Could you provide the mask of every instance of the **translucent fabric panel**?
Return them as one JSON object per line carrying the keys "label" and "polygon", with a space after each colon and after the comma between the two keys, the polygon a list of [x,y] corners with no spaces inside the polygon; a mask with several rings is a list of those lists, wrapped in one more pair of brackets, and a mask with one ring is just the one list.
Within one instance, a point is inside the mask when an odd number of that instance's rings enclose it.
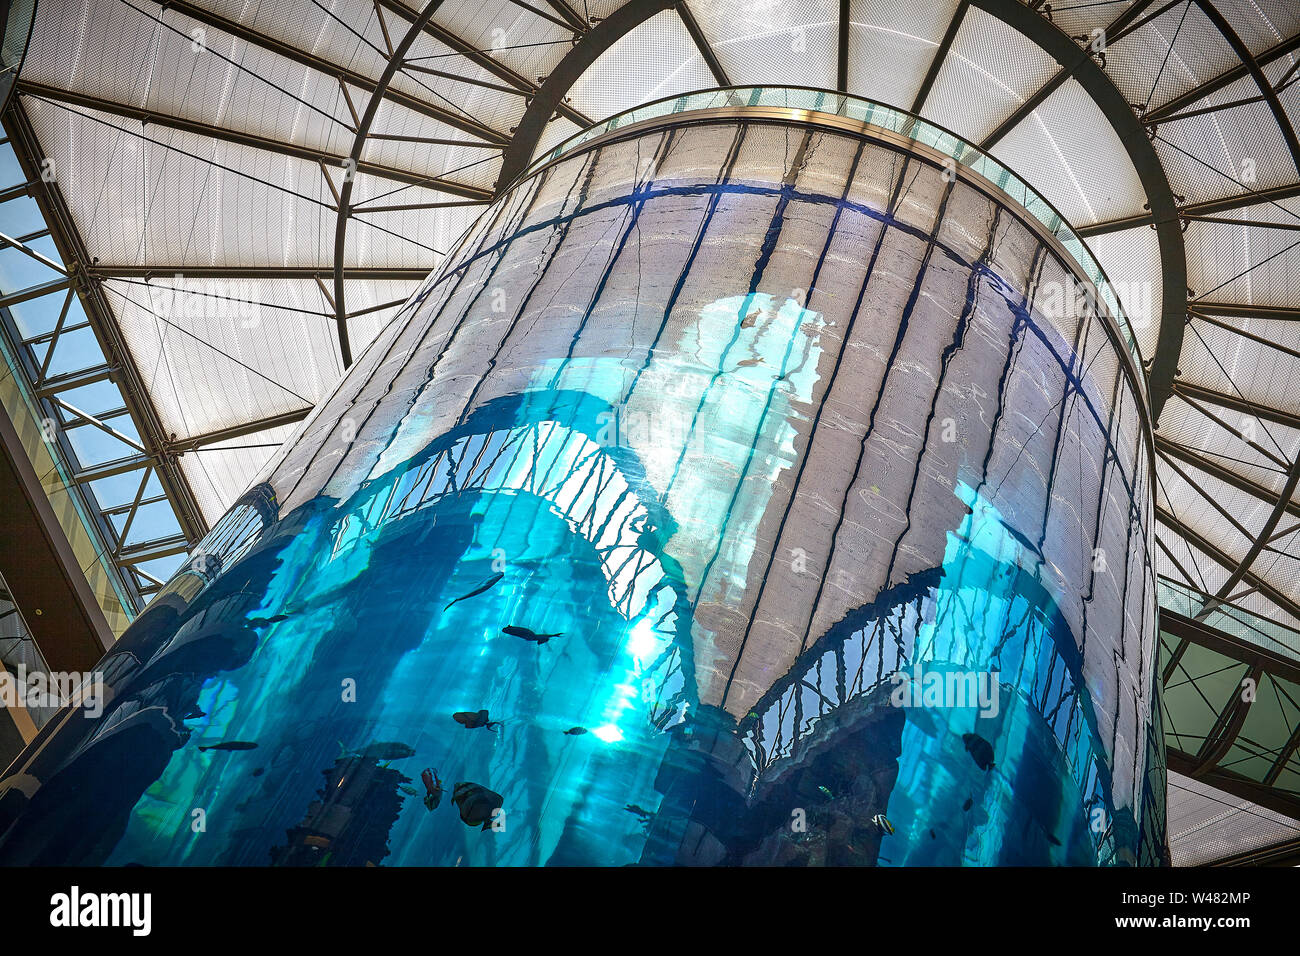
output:
{"label": "translucent fabric panel", "polygon": [[958,6],[957,0],[938,0],[904,7],[886,0],[851,0],[848,68],[849,92],[904,109],[911,108],[948,25]]}
{"label": "translucent fabric panel", "polygon": [[198,500],[205,520],[214,525],[220,518],[248,488],[275,451],[295,431],[296,425],[286,425],[215,443],[205,445],[180,457],[180,464]]}
{"label": "translucent fabric panel", "polygon": [[838,19],[838,6],[831,0],[797,0],[787,3],[764,0],[756,3],[739,0],[694,0],[691,9],[733,84],[765,83],[810,86],[827,89],[835,87]]}
{"label": "translucent fabric panel", "polygon": [[658,14],[628,33],[602,54],[573,86],[570,95],[574,107],[595,121],[640,104],[670,95],[714,87],[716,82],[676,11],[669,10]]}
{"label": "translucent fabric panel", "polygon": [[951,129],[972,142],[980,142],[1055,75],[1059,68],[1057,62],[1018,32],[988,13],[972,8],[967,11],[922,112],[930,120]]}
{"label": "translucent fabric panel", "polygon": [[1048,199],[1073,226],[1080,227],[1096,222],[1141,214],[1147,197],[1124,147],[1106,117],[1076,81],[1068,80],[992,149],[993,154],[1020,175]]}

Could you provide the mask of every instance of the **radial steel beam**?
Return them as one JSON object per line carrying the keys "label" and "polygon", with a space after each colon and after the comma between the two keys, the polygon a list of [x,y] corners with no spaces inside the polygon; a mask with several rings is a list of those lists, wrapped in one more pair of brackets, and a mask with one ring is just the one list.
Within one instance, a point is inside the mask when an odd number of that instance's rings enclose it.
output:
{"label": "radial steel beam", "polygon": [[1180,380],[1175,383],[1175,389],[1178,393],[1191,399],[1216,405],[1267,421],[1273,421],[1291,428],[1300,428],[1300,413],[1269,407],[1239,396],[1221,392],[1213,389]]}
{"label": "radial steel beam", "polygon": [[[1071,77],[1080,63],[1092,58],[1086,54],[1071,66],[1062,68],[1054,76],[1019,107],[1001,124],[979,144],[980,148],[987,151],[1019,125],[1051,95]],[[1181,4],[1185,0],[1172,0],[1149,18],[1137,19],[1155,0],[1138,0],[1104,29],[1105,42],[1109,44],[1117,42],[1142,23],[1155,18],[1174,5]]]}
{"label": "radial steel beam", "polygon": [[1237,195],[1185,205],[1181,208],[1180,212],[1189,216],[1200,216],[1213,215],[1255,205],[1280,201],[1300,196],[1300,182],[1258,191],[1247,191]]}
{"label": "radial steel beam", "polygon": [[[1249,50],[1224,17],[1208,0],[1194,0],[1207,18],[1224,37],[1247,69],[1267,103],[1281,131],[1290,153],[1293,165],[1300,175],[1300,144],[1289,118],[1275,91]],[[1246,578],[1250,567],[1264,549],[1286,510],[1300,482],[1300,455],[1288,468],[1286,478],[1272,508],[1251,546],[1199,616],[1204,617],[1220,602],[1225,601],[1241,581]],[[1201,760],[1198,770],[1203,770],[1221,755],[1216,751],[1198,756]],[[1256,411],[1255,403],[1245,403],[1257,417],[1267,417]]]}
{"label": "radial steel beam", "polygon": [[1285,307],[1254,305],[1235,303],[1197,301],[1193,311],[1201,314],[1234,318],[1260,319],[1290,321],[1300,320],[1300,307]]}
{"label": "radial steel beam", "polygon": [[[837,42],[837,89],[842,92],[848,92],[848,68],[851,15],[851,0],[839,0],[839,8]],[[730,85],[724,82],[719,81],[719,85]]]}
{"label": "radial steel beam", "polygon": [[177,454],[195,451],[200,448],[244,437],[270,429],[298,423],[311,414],[312,406],[274,415],[185,439],[169,442],[167,448],[170,453]]}
{"label": "radial steel beam", "polygon": [[84,93],[66,90],[20,79],[17,90],[22,94],[82,107],[137,121],[146,126],[150,124],[194,134],[204,137],[337,168],[350,168],[365,174],[408,185],[416,185],[475,200],[491,198],[486,190],[445,180],[440,177],[427,177],[403,169],[361,160],[359,156],[345,157],[280,140],[188,119],[146,108],[136,107]]}
{"label": "radial steel beam", "polygon": [[[437,41],[481,68],[510,84],[530,94],[535,94],[538,89],[537,85],[493,58],[487,52],[478,49],[436,22],[429,20],[423,24],[422,30]],[[417,17],[416,12],[398,0],[378,0],[379,5],[410,23]],[[561,115],[584,128],[592,124],[592,120],[566,104],[562,103],[557,107]]]}
{"label": "radial steel beam", "polygon": [[[371,126],[383,101],[385,92],[400,69],[410,48],[441,5],[442,0],[430,0],[413,20],[404,36],[394,48],[386,67],[379,79],[358,125],[352,148],[347,163],[351,169],[360,169],[362,152]],[[336,319],[342,364],[345,369],[353,363],[347,324],[348,316],[345,306],[345,257],[347,226],[352,214],[351,198],[355,180],[355,176],[347,175],[339,194],[335,237],[333,279],[333,303]]]}
{"label": "radial steel beam", "polygon": [[1225,330],[1239,337],[1252,341],[1296,359],[1300,359],[1300,350],[1289,347],[1276,340],[1250,331],[1215,317],[1213,313],[1199,308],[1199,304],[1190,308],[1189,312],[1196,320]]}
{"label": "radial steel beam", "polygon": [[130,566],[185,553],[191,547],[183,535],[173,535],[141,543],[122,548],[117,557],[118,562],[124,566]]}
{"label": "radial steel beam", "polygon": [[581,38],[553,70],[537,92],[516,128],[514,137],[504,153],[501,170],[494,191],[499,195],[525,171],[548,123],[559,108],[572,86],[601,55],[622,37],[655,15],[677,5],[677,0],[630,0]]}
{"label": "radial steel beam", "polygon": [[1073,67],[1072,78],[1081,85],[1111,125],[1123,145],[1144,188],[1158,236],[1163,280],[1158,344],[1154,355],[1148,358],[1148,382],[1153,422],[1157,421],[1172,388],[1181,349],[1186,313],[1187,268],[1184,240],[1174,196],[1161,161],[1144,127],[1125,97],[1098,63],[1058,27],[1017,0],[971,0],[972,4],[1016,29],[1067,68]]}
{"label": "radial steel beam", "polygon": [[576,9],[565,0],[546,0],[547,4],[556,11],[571,29],[578,33],[583,33],[590,29],[590,25],[582,14],[578,13]]}
{"label": "radial steel beam", "polygon": [[[211,11],[184,0],[167,0],[164,6],[194,20],[320,73],[372,93],[376,84],[374,79],[337,64]],[[490,144],[505,145],[509,140],[508,136],[464,114],[428,102],[397,89],[389,88],[384,96],[392,102],[467,133]]]}
{"label": "radial steel beam", "polygon": [[[278,267],[246,266],[181,266],[96,264],[85,269],[88,275],[105,278],[169,279],[179,274],[185,279],[292,279],[308,281],[332,278],[334,270],[330,266]],[[429,276],[428,267],[387,267],[377,266],[344,268],[344,278],[350,280],[376,280],[421,281]],[[364,208],[353,211],[363,212]]]}
{"label": "radial steel beam", "polygon": [[[1177,458],[1185,463],[1262,501],[1269,502],[1276,500],[1276,492],[1245,477],[1207,456],[1203,456],[1190,449],[1161,436],[1155,436],[1156,451],[1164,455]],[[1294,516],[1300,517],[1300,504],[1288,501],[1286,510]]]}
{"label": "radial steel beam", "polygon": [[[1181,536],[1203,553],[1208,556],[1226,570],[1230,572],[1239,564],[1239,560],[1228,555],[1194,529],[1179,520],[1161,507],[1157,506],[1156,511],[1157,520]],[[1275,604],[1293,618],[1300,620],[1300,604],[1288,597],[1272,585],[1248,570],[1242,577],[1246,582],[1258,589],[1259,593]]]}
{"label": "radial steel beam", "polygon": [[[725,70],[685,0],[681,0],[675,7],[682,22],[718,86],[724,87],[731,85]],[[847,6],[848,0],[841,0],[842,6]]]}
{"label": "radial steel beam", "polygon": [[943,65],[970,6],[970,0],[961,0],[951,18],[944,34],[933,56],[911,107],[911,113],[921,114],[925,103]]}
{"label": "radial steel beam", "polygon": [[[1144,123],[1155,124],[1169,120],[1187,108],[1251,74],[1248,63],[1242,62],[1186,92],[1175,97],[1143,115]],[[1254,57],[1255,63],[1261,67],[1300,49],[1300,33],[1283,41]]]}
{"label": "radial steel beam", "polygon": [[5,295],[0,295],[0,307],[8,307],[41,297],[50,292],[69,288],[72,282],[70,277],[65,276],[60,278],[52,280]]}
{"label": "radial steel beam", "polygon": [[1247,69],[1263,96],[1280,130],[1291,156],[1293,166],[1300,175],[1300,141],[1278,96],[1255,58],[1224,16],[1210,0],[1194,0],[1206,17],[1224,38]]}
{"label": "radial steel beam", "polygon": [[[1180,217],[1199,217],[1292,198],[1300,196],[1300,183],[1256,191],[1248,191],[1218,199],[1183,205],[1179,209]],[[1076,227],[1075,232],[1084,239],[1142,226],[1152,225],[1154,220],[1150,213]]]}
{"label": "radial steel beam", "polygon": [[[1196,753],[1192,754],[1171,746],[1168,754],[1170,768],[1209,783],[1242,798],[1291,816],[1300,816],[1300,799],[1275,787],[1278,772],[1300,741],[1300,726],[1293,732],[1263,782],[1252,780],[1217,765],[1237,739],[1249,710],[1249,702],[1236,693],[1230,696]],[[1190,646],[1201,647],[1243,665],[1257,684],[1265,674],[1294,683],[1300,682],[1300,666],[1295,661],[1200,621],[1162,608],[1159,623],[1160,630],[1179,641],[1177,654]],[[1170,681],[1175,669],[1171,659],[1165,666],[1165,682]]]}

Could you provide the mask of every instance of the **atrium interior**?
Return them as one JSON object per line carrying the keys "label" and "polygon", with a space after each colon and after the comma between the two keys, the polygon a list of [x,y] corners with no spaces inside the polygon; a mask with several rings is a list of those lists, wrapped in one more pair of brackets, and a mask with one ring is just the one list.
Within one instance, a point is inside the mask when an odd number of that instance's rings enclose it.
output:
{"label": "atrium interior", "polygon": [[[1278,0],[7,0],[0,67],[0,765],[0,863],[99,865],[1300,865],[1300,4]],[[203,839],[189,829],[192,806],[208,808]]]}

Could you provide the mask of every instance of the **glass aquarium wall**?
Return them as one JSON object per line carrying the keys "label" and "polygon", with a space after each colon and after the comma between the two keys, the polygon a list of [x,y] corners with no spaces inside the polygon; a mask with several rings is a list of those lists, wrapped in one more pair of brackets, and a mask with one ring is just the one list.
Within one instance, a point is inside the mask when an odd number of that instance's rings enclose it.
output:
{"label": "glass aquarium wall", "polygon": [[106,657],[96,705],[66,708],[0,781],[0,861],[10,864],[475,865],[861,864],[866,865],[1128,864],[1158,861],[1164,832],[1159,736],[1152,737],[1155,588],[1147,542],[1151,513],[1149,434],[1132,366],[1118,327],[1051,235],[995,186],[918,145],[878,130],[697,114],[590,139],[535,170],[492,206]]}

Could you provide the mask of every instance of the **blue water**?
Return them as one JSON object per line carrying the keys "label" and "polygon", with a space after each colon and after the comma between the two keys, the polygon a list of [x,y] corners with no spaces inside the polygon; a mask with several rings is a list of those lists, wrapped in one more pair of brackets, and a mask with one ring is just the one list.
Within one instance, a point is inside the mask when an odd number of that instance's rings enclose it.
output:
{"label": "blue water", "polygon": [[[707,797],[706,775],[685,755],[697,726],[686,613],[672,570],[642,546],[656,509],[642,503],[634,461],[593,442],[587,432],[515,410],[523,425],[491,428],[443,445],[334,508],[325,503],[271,527],[242,562],[257,568],[236,593],[213,587],[196,601],[184,643],[149,664],[158,677],[95,731],[86,748],[112,747],[115,733],[150,708],[167,714],[171,732],[132,737],[132,762],[140,764],[142,738],[164,765],[155,780],[98,781],[99,787],[146,785],[104,861],[110,864],[267,864],[273,855],[306,865],[612,865],[673,860],[661,844],[690,827],[689,819],[660,819],[664,774]],[[895,618],[892,667],[999,671],[997,718],[981,718],[978,707],[913,707],[869,749],[831,736],[830,750],[877,771],[891,763],[874,749],[894,747],[896,782],[876,807],[896,828],[889,836],[860,818],[852,854],[824,862],[896,864],[1096,862],[1098,835],[1089,831],[1088,806],[1104,806],[1094,751],[1056,641],[1073,641],[1053,618],[1050,596],[1024,569],[1023,547],[972,488],[961,486],[972,513],[952,534],[937,585],[879,610],[878,619]],[[812,835],[769,827],[798,848],[814,845],[828,805],[853,808],[852,781],[822,763],[804,770],[775,766],[768,776],[811,775],[830,795],[806,788]],[[461,780],[501,794],[503,811],[488,831],[463,824],[450,797]],[[969,730],[992,741],[998,761],[992,771],[981,770],[961,744]],[[436,810],[426,809],[420,771],[435,767],[447,791]],[[482,708],[504,727],[465,729],[450,715]],[[562,635],[540,645],[500,633],[509,624]],[[363,756],[368,745],[396,742],[413,752],[391,760]],[[560,400],[574,424],[591,426],[580,395]],[[763,833],[736,826],[735,843],[753,853]],[[256,742],[250,751],[198,750],[223,741]],[[499,572],[505,576],[487,591],[443,608]],[[316,834],[314,844],[292,843],[286,835],[296,828]],[[1032,689],[1059,664],[1051,696]],[[1065,702],[1051,725],[1042,714],[1048,699]],[[229,639],[233,619],[244,623],[246,640]],[[175,723],[194,707],[204,715]],[[623,456],[621,472],[604,460]],[[656,822],[667,837],[649,838]]]}

